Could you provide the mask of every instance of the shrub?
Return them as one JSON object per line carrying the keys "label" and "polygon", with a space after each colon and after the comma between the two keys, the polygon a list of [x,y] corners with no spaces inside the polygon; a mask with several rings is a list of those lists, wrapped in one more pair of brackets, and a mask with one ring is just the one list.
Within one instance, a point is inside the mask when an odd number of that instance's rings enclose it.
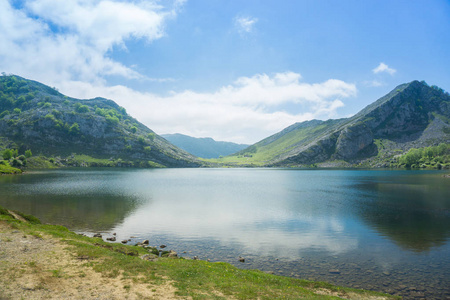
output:
{"label": "shrub", "polygon": [[85,105],[80,104],[82,103],[77,102],[75,105],[75,107],[76,111],[80,113],[84,113],[89,112],[89,107]]}
{"label": "shrub", "polygon": [[14,158],[12,162],[12,166],[15,167],[20,167],[24,164],[23,163],[21,160]]}
{"label": "shrub", "polygon": [[115,116],[106,115],[106,117],[105,117],[108,124],[113,125],[117,125],[119,123],[119,119]]}
{"label": "shrub", "polygon": [[132,133],[136,133],[137,131],[137,127],[136,126],[132,126],[130,129],[130,130]]}
{"label": "shrub", "polygon": [[2,156],[4,160],[10,160],[13,156],[13,151],[9,149],[5,149],[3,152]]}
{"label": "shrub", "polygon": [[26,158],[30,158],[32,155],[32,153],[30,149],[29,149],[25,151],[25,156]]}
{"label": "shrub", "polygon": [[13,111],[14,113],[19,114],[22,112],[21,109],[17,108],[16,107]]}
{"label": "shrub", "polygon": [[7,110],[6,110],[1,113],[0,114],[0,119],[7,115],[8,115],[11,113]]}
{"label": "shrub", "polygon": [[143,145],[148,144],[148,142],[146,140],[143,136],[139,136],[138,138],[138,142]]}
{"label": "shrub", "polygon": [[74,135],[78,135],[80,133],[80,129],[78,123],[73,123],[71,127],[69,129],[69,134]]}

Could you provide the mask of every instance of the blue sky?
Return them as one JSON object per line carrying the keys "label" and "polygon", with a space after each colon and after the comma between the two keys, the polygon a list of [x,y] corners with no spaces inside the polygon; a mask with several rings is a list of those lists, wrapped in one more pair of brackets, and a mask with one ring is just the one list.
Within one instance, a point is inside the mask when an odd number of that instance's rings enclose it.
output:
{"label": "blue sky", "polygon": [[315,118],[320,119],[346,117],[354,114],[400,84],[418,79],[450,91],[450,0],[410,1],[345,1],[300,0],[292,1],[173,0],[163,1],[74,0],[0,0],[0,71],[15,74],[57,87],[63,93],[73,97],[90,98],[99,96],[115,100],[132,115],[159,134],[177,132],[194,136],[245,143],[254,143],[294,123]]}

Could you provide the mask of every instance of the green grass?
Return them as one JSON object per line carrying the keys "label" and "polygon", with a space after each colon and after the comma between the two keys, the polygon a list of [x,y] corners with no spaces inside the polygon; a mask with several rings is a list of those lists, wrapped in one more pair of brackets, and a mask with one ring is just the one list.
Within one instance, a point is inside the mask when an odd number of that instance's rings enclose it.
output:
{"label": "green grass", "polygon": [[11,167],[8,162],[2,160],[1,162],[0,160],[0,174],[21,174],[22,172],[23,171],[17,168]]}
{"label": "green grass", "polygon": [[75,155],[73,159],[73,161],[79,163],[79,164],[84,163],[88,165],[89,166],[93,165],[98,166],[104,166],[108,167],[111,166],[115,166],[115,162],[112,160],[108,159],[96,158],[86,155]]}
{"label": "green grass", "polygon": [[[78,235],[61,226],[22,222],[13,219],[6,210],[0,207],[0,219],[8,222],[12,227],[20,230],[25,234],[37,236],[46,236],[50,235],[66,243],[69,251],[74,255],[86,260],[85,266],[91,267],[106,278],[115,278],[119,276],[140,283],[148,283],[153,286],[170,282],[177,288],[177,295],[194,299],[227,299],[231,297],[238,299],[338,299],[338,297],[315,294],[316,290],[326,290],[330,293],[344,297],[350,296],[354,298],[362,299],[371,296],[383,296],[387,299],[398,299],[398,297],[373,292],[340,287],[322,282],[315,282],[273,275],[255,270],[245,270],[239,269],[227,263],[214,263],[197,260],[162,258],[155,262],[147,261],[140,259],[141,255],[149,252],[141,247],[125,245],[118,243],[108,243],[99,238],[92,238]],[[50,270],[55,278],[64,276],[64,270]],[[82,278],[83,273],[82,268],[79,273]],[[127,290],[131,286],[125,286]]]}
{"label": "green grass", "polygon": [[219,163],[231,166],[249,166],[260,167],[266,165],[275,159],[293,150],[301,145],[305,145],[321,136],[331,126],[326,122],[316,126],[298,128],[287,133],[274,138],[270,137],[250,147],[250,151],[248,148],[236,154],[217,159],[205,160],[212,163]]}

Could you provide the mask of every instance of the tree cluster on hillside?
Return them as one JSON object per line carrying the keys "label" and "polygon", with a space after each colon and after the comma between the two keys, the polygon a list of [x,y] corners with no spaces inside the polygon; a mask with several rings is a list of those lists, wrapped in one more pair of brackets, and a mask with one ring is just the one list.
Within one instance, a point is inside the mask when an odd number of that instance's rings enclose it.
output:
{"label": "tree cluster on hillside", "polygon": [[446,168],[450,167],[450,144],[441,143],[440,145],[436,146],[420,148],[417,149],[415,148],[410,149],[409,151],[398,158],[399,165],[408,168],[435,168],[439,169]]}

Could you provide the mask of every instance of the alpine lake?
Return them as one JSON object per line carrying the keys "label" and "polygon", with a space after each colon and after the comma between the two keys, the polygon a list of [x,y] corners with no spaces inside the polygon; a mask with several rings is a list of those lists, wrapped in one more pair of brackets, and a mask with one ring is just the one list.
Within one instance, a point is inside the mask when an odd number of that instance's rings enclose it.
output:
{"label": "alpine lake", "polygon": [[117,242],[131,238],[130,245],[148,239],[153,246],[166,245],[180,256],[215,261],[225,261],[244,269],[258,269],[280,275],[332,283],[338,285],[380,291],[402,296],[406,299],[450,299],[450,178],[445,178],[447,171],[376,170],[325,170],[273,169],[61,169],[29,172],[19,176],[0,176],[0,206],[34,215],[46,223],[63,225],[76,232],[91,235],[102,232],[104,239],[117,233]]}

